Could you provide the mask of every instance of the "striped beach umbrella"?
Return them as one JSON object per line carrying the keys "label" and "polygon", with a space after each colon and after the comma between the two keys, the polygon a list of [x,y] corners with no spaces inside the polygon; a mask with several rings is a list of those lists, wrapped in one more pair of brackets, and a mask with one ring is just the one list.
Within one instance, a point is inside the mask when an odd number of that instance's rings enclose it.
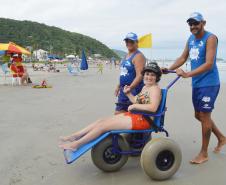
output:
{"label": "striped beach umbrella", "polygon": [[14,53],[21,54],[30,55],[31,53],[26,49],[12,42],[8,42],[10,43],[0,43],[0,50],[3,50],[8,52],[9,53]]}

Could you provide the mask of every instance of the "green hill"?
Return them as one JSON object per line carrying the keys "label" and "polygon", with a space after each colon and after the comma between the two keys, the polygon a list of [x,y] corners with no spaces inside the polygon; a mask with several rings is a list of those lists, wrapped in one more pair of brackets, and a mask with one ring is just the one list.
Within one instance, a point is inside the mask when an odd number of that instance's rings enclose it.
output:
{"label": "green hill", "polygon": [[115,49],[111,49],[121,58],[124,58],[125,57],[127,53],[124,51]]}
{"label": "green hill", "polygon": [[32,46],[33,49],[43,49],[62,56],[66,54],[81,54],[82,49],[84,49],[87,55],[91,56],[94,54],[101,54],[105,58],[109,58],[114,57],[119,58],[117,54],[115,53],[105,45],[99,41],[90,37],[77,33],[64,30],[53,26],[49,26],[35,22],[27,21],[19,21],[10,19],[0,18],[0,42],[5,43],[11,41],[16,43],[25,47],[28,46]]}

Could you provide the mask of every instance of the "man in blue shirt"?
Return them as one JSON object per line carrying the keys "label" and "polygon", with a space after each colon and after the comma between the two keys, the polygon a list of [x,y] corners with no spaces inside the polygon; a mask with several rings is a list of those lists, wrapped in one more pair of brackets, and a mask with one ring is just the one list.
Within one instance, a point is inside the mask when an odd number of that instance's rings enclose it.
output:
{"label": "man in blue shirt", "polygon": [[[191,33],[192,33],[188,40],[185,48],[182,54],[168,70],[176,70],[177,74],[183,78],[187,78],[192,77],[192,96],[193,104],[195,112],[195,118],[201,122],[202,128],[202,145],[201,149],[199,153],[195,158],[190,161],[193,164],[200,164],[208,160],[208,148],[210,137],[212,131],[218,139],[218,144],[214,151],[218,153],[226,143],[226,138],[220,131],[216,126],[211,117],[211,113],[214,108],[214,104],[218,94],[220,88],[220,84],[218,70],[216,64],[216,60],[218,40],[216,36],[209,32],[204,29],[206,22],[201,14],[197,12],[193,12],[187,21],[190,28]],[[191,72],[185,72],[178,67],[182,66],[187,60],[189,56],[191,63]]]}

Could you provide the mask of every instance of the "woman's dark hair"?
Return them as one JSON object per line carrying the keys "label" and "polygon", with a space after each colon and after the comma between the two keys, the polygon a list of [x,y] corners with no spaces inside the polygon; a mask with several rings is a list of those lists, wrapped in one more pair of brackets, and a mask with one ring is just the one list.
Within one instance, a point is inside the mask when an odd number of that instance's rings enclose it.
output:
{"label": "woman's dark hair", "polygon": [[156,82],[159,82],[161,78],[162,72],[160,68],[156,62],[152,62],[147,65],[145,67],[142,72],[143,77],[145,73],[146,72],[152,72],[156,74]]}

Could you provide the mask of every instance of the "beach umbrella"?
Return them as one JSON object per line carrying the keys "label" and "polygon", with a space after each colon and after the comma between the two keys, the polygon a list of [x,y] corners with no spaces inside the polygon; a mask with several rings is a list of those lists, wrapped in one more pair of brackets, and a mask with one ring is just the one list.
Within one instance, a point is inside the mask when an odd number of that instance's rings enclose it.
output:
{"label": "beach umbrella", "polygon": [[10,43],[0,43],[0,50],[3,50],[8,52],[9,53],[14,53],[21,54],[30,55],[31,53],[26,49],[12,42],[8,42]]}
{"label": "beach umbrella", "polygon": [[67,56],[66,57],[66,58],[71,59],[77,58],[74,56],[76,55],[69,55]]}
{"label": "beach umbrella", "polygon": [[81,70],[87,70],[88,69],[88,65],[86,57],[84,50],[82,50],[82,59],[80,67]]}

